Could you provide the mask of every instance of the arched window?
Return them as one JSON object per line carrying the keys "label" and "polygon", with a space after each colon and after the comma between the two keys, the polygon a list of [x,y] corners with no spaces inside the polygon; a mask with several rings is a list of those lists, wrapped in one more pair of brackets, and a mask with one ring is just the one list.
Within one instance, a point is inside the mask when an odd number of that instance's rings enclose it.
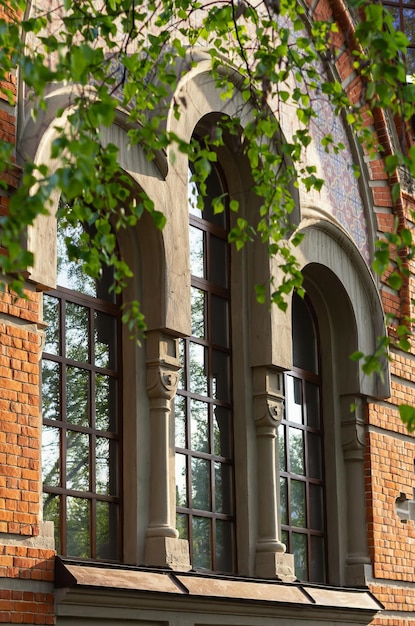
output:
{"label": "arched window", "polygon": [[287,551],[294,554],[296,575],[299,579],[315,582],[326,582],[326,535],[323,430],[321,410],[321,384],[318,335],[311,306],[307,299],[303,299],[294,293],[292,305],[293,359],[293,370],[285,374],[285,416],[279,429],[280,465],[280,488],[282,541],[287,545]]}
{"label": "arched window", "polygon": [[189,182],[189,234],[190,244],[192,337],[181,341],[181,377],[175,402],[177,527],[181,538],[189,540],[192,567],[231,573],[235,570],[233,472],[231,360],[230,307],[230,263],[228,242],[228,212],[214,213],[211,200],[225,193],[223,178],[218,167],[213,167],[206,182],[207,192],[202,210],[197,183]]}
{"label": "arched window", "polygon": [[82,227],[62,229],[58,227],[58,260],[57,289],[44,295],[44,319],[47,324],[42,369],[42,400],[43,422],[42,451],[43,485],[43,518],[54,522],[56,547],[58,554],[72,557],[120,560],[120,534],[121,522],[120,481],[121,377],[120,306],[111,288],[114,279],[111,270],[105,270],[100,280],[94,280],[83,273],[79,265],[69,260],[66,253],[65,238],[77,239],[83,234]]}

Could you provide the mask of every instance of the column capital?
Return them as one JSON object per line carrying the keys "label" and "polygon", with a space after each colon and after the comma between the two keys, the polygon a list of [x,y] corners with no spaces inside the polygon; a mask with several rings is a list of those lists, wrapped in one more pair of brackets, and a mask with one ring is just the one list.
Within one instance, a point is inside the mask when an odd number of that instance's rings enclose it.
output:
{"label": "column capital", "polygon": [[259,429],[267,428],[275,431],[282,419],[284,410],[283,379],[283,375],[282,371],[275,368],[264,366],[259,366],[252,369],[253,379],[253,388],[254,416],[255,424]]}

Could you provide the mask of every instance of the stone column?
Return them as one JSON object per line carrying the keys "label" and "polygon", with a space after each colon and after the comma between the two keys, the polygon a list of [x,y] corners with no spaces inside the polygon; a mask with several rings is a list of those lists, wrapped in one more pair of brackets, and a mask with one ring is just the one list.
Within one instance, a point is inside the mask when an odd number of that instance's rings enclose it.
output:
{"label": "stone column", "polygon": [[366,527],[365,492],[364,467],[365,437],[365,422],[363,412],[364,403],[360,397],[352,396],[342,396],[341,401],[341,435],[346,476],[347,544],[346,569],[346,583],[354,586],[367,584],[367,577],[371,572],[371,562],[368,551]]}
{"label": "stone column", "polygon": [[253,385],[254,417],[256,429],[257,459],[257,508],[258,530],[256,549],[256,575],[261,577],[268,578],[276,577],[286,581],[295,580],[293,555],[285,553],[286,547],[279,539],[280,530],[279,509],[279,465],[277,451],[277,428],[281,421],[284,407],[282,373],[274,368],[256,367],[253,371]]}
{"label": "stone column", "polygon": [[178,533],[171,519],[171,513],[175,506],[174,500],[175,494],[171,487],[174,482],[174,476],[170,476],[171,458],[174,453],[174,446],[170,439],[171,402],[177,389],[179,364],[178,355],[178,340],[160,332],[154,330],[147,335],[147,392],[150,399],[151,441],[151,472],[149,525],[146,534],[146,561],[147,565],[166,566],[182,571],[190,569],[188,541],[178,539]]}

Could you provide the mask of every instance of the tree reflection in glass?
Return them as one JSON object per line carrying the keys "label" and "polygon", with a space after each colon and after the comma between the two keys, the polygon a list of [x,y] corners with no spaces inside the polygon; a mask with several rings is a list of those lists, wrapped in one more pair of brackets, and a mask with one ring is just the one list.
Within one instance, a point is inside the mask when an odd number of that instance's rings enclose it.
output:
{"label": "tree reflection in glass", "polygon": [[56,539],[59,553],[67,556],[119,560],[119,536],[120,497],[118,465],[120,457],[118,432],[120,359],[118,344],[120,321],[120,308],[108,290],[113,281],[109,270],[105,269],[97,281],[84,274],[80,265],[69,259],[66,253],[65,240],[75,241],[82,237],[83,228],[79,226],[58,230],[58,289],[44,296],[44,319],[47,324],[42,369],[42,401],[43,415],[42,462],[44,489],[44,519],[54,521]]}
{"label": "tree reflection in glass", "polygon": [[234,539],[231,379],[230,312],[229,274],[228,221],[227,210],[222,214],[215,213],[212,207],[212,199],[225,193],[219,169],[213,168],[206,182],[207,194],[202,200],[197,183],[190,180],[194,173],[189,172],[189,229],[191,284],[191,337],[180,341],[180,362],[182,367],[175,404],[176,477],[177,527],[181,538],[189,538],[192,565],[196,568],[232,572],[234,567]]}

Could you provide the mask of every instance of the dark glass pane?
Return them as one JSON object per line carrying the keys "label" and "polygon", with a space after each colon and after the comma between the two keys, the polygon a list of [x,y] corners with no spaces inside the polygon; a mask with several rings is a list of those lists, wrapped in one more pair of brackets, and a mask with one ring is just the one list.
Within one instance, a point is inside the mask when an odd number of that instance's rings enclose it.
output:
{"label": "dark glass pane", "polygon": [[91,552],[90,547],[89,520],[89,502],[85,499],[70,497],[66,497],[67,517],[67,556],[85,558],[89,557]]}
{"label": "dark glass pane", "polygon": [[66,306],[66,357],[81,362],[89,362],[89,334],[88,323],[89,317],[87,308],[67,301]]}
{"label": "dark glass pane", "polygon": [[227,240],[221,239],[212,235],[210,237],[210,257],[209,274],[208,278],[210,282],[225,288],[227,288],[228,284],[227,259],[228,247]]}
{"label": "dark glass pane", "polygon": [[174,400],[175,426],[175,443],[176,447],[182,448],[186,448],[186,400],[183,396],[177,395]]}
{"label": "dark glass pane", "polygon": [[199,568],[210,569],[212,563],[211,540],[211,524],[209,519],[197,516],[193,516],[192,521],[193,551],[193,562],[192,564],[194,568]]}
{"label": "dark glass pane", "polygon": [[325,569],[325,541],[323,537],[317,536],[311,536],[311,563],[310,582],[325,582],[326,578]]}
{"label": "dark glass pane", "polygon": [[402,30],[402,26],[400,22],[400,15],[399,8],[397,7],[388,6],[387,8],[388,10],[391,14],[393,18],[393,22],[395,30]]}
{"label": "dark glass pane", "polygon": [[307,381],[305,383],[306,409],[306,422],[309,427],[319,429],[320,427],[320,390],[318,386]]}
{"label": "dark glass pane", "polygon": [[178,532],[181,539],[188,539],[188,516],[184,514],[177,513],[176,516],[176,528]]}
{"label": "dark glass pane", "polygon": [[310,477],[319,479],[323,479],[322,458],[322,447],[321,436],[308,432],[307,436],[308,454],[308,459],[309,467],[308,472]]}
{"label": "dark glass pane", "polygon": [[290,468],[290,472],[295,474],[304,475],[305,473],[304,444],[304,431],[294,428],[288,428],[289,436],[289,448]]}
{"label": "dark glass pane", "polygon": [[214,350],[212,352],[212,397],[220,400],[224,402],[230,402],[231,393],[230,392],[230,356],[225,353]]}
{"label": "dark glass pane", "polygon": [[205,350],[204,346],[197,344],[193,342],[189,342],[189,357],[190,379],[190,391],[202,395],[207,395],[208,386],[206,372],[206,364]]}
{"label": "dark glass pane", "polygon": [[98,559],[115,560],[119,560],[118,547],[118,528],[119,524],[118,517],[118,506],[110,502],[96,501],[96,555]]}
{"label": "dark glass pane", "polygon": [[309,527],[314,530],[324,530],[324,517],[323,494],[323,487],[320,485],[316,485],[310,482],[309,489],[309,499],[310,503],[309,520]]}
{"label": "dark glass pane", "polygon": [[43,426],[42,433],[42,463],[43,483],[49,486],[60,486],[60,429]]}
{"label": "dark glass pane", "polygon": [[60,419],[60,364],[51,361],[43,360],[42,365],[42,413],[43,419]]}
{"label": "dark glass pane", "polygon": [[215,548],[216,570],[222,572],[233,572],[233,527],[232,523],[224,520],[216,520],[216,537]]}
{"label": "dark glass pane", "polygon": [[114,485],[110,485],[110,475],[111,463],[114,468],[116,459],[115,455],[116,451],[113,445],[110,455],[110,440],[103,437],[96,437],[95,455],[96,455],[95,467],[96,473],[95,479],[96,483],[96,492],[107,495],[115,495],[113,490],[111,494],[111,486],[114,487]]}
{"label": "dark glass pane", "polygon": [[229,410],[222,407],[216,406],[213,410],[213,453],[218,456],[222,456],[228,458],[232,457],[231,421],[231,414]]}
{"label": "dark glass pane", "polygon": [[95,426],[97,430],[108,431],[112,431],[113,432],[117,430],[117,382],[115,379],[105,375],[99,374],[95,374]]}
{"label": "dark glass pane", "polygon": [[61,519],[60,512],[60,496],[55,495],[47,493],[43,493],[43,520],[53,522],[54,526],[54,530],[55,548],[58,554],[62,554],[62,549],[60,541],[60,523]]}
{"label": "dark glass pane", "polygon": [[406,62],[407,71],[407,75],[411,76],[415,75],[415,49],[413,48],[408,48],[407,51],[405,60]]}
{"label": "dark glass pane", "polygon": [[88,371],[79,368],[68,366],[66,372],[66,417],[68,422],[76,425],[89,426],[89,401],[88,403],[89,380],[90,376]]}
{"label": "dark glass pane", "polygon": [[305,486],[305,482],[294,480],[290,480],[290,501],[291,523],[292,526],[306,528],[306,509]]}
{"label": "dark glass pane", "polygon": [[226,228],[226,212],[215,213],[213,199],[223,196],[224,190],[221,179],[217,170],[213,165],[212,169],[206,181],[206,195],[204,202],[203,218],[221,228]]}
{"label": "dark glass pane", "polygon": [[60,353],[59,344],[59,303],[58,299],[44,294],[43,301],[43,317],[47,327],[45,333],[45,342],[44,351],[48,353],[57,355]]}
{"label": "dark glass pane", "polygon": [[222,463],[216,462],[214,463],[215,477],[215,509],[217,513],[231,514],[232,510],[232,469],[230,465]]}
{"label": "dark glass pane", "polygon": [[301,424],[303,423],[303,411],[302,380],[289,375],[287,375],[285,379],[286,385],[286,419],[291,422]]}
{"label": "dark glass pane", "polygon": [[117,348],[116,341],[117,337],[116,330],[116,319],[112,316],[105,313],[96,311],[94,317],[94,338],[95,364],[99,367],[113,369],[115,369],[117,360]]}
{"label": "dark glass pane", "polygon": [[202,209],[200,204],[199,206],[199,199],[200,193],[197,184],[191,180],[193,174],[191,169],[189,167],[188,174],[188,209],[190,214],[196,216],[200,218],[202,217]]}
{"label": "dark glass pane", "polygon": [[192,335],[199,338],[205,338],[205,292],[199,289],[192,287],[191,290],[191,315],[192,331]]}
{"label": "dark glass pane", "polygon": [[212,343],[226,348],[229,347],[229,331],[228,308],[228,301],[213,294],[212,293],[210,301],[211,324],[210,327],[211,338]]}
{"label": "dark glass pane", "polygon": [[205,268],[204,251],[204,235],[203,231],[190,225],[189,230],[190,259],[190,270],[192,275],[201,278],[205,277],[205,273],[204,268]]}
{"label": "dark glass pane", "polygon": [[317,345],[316,334],[314,323],[310,310],[305,300],[294,293],[292,301],[293,348],[293,362],[295,366],[316,374],[318,373]]}
{"label": "dark glass pane", "polygon": [[308,580],[307,567],[307,536],[302,534],[296,533],[292,533],[292,551],[294,555],[295,570],[296,576],[299,580]]}
{"label": "dark glass pane", "polygon": [[283,477],[280,477],[280,505],[281,523],[287,526],[288,522],[288,511],[287,507],[288,497],[288,490],[287,479]]}
{"label": "dark glass pane", "polygon": [[89,452],[89,435],[69,430],[68,429],[66,443],[66,488],[73,490],[90,491]]}
{"label": "dark glass pane", "polygon": [[190,402],[191,436],[191,449],[196,451],[205,452],[209,452],[209,434],[208,411],[208,404],[204,402],[198,401],[191,399]]}
{"label": "dark glass pane", "polygon": [[187,477],[186,456],[181,454],[176,454],[175,459],[176,488],[176,506],[188,507],[187,481]]}
{"label": "dark glass pane", "polygon": [[210,472],[210,462],[206,460],[193,457],[191,461],[192,471],[192,508],[200,510],[211,510],[211,495]]}
{"label": "dark glass pane", "polygon": [[[284,530],[282,530],[281,533],[281,541],[284,545],[288,547],[289,540],[289,536],[288,531]],[[291,549],[287,550],[290,551],[291,551]]]}
{"label": "dark glass pane", "polygon": [[281,471],[287,471],[286,456],[286,429],[284,426],[280,425],[278,429],[279,456],[279,467]]}

